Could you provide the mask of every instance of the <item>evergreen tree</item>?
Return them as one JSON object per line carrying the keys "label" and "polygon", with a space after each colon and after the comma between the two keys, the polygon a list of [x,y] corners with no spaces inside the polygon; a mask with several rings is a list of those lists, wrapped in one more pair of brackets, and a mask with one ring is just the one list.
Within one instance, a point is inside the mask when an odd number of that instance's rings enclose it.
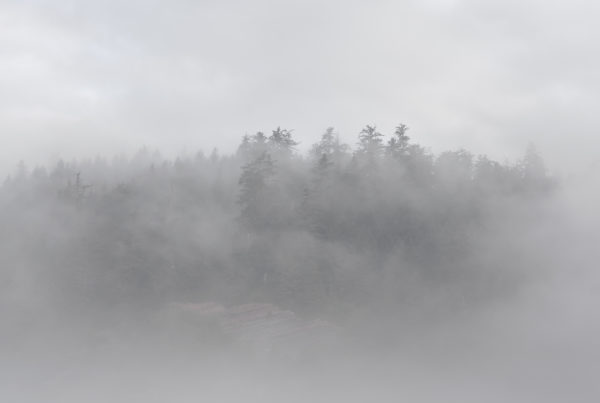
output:
{"label": "evergreen tree", "polygon": [[383,146],[382,147],[383,139],[383,135],[375,129],[377,127],[368,125],[364,128],[363,128],[359,134],[359,140],[357,153],[360,155],[364,155],[368,158],[372,160],[376,159],[380,156]]}
{"label": "evergreen tree", "polygon": [[242,141],[237,150],[237,155],[246,161],[250,161],[255,159],[267,151],[268,147],[267,142],[268,140],[264,133],[259,131],[255,134],[251,136],[247,135],[247,134],[242,137]]}
{"label": "evergreen tree", "polygon": [[280,154],[289,155],[295,151],[295,147],[299,144],[292,138],[292,131],[290,130],[278,128],[272,131],[272,135],[268,139],[268,143],[271,148],[275,153]]}
{"label": "evergreen tree", "polygon": [[339,137],[334,131],[334,127],[329,127],[322,136],[320,141],[312,146],[310,153],[311,157],[318,161],[322,158],[323,155],[327,155],[327,160],[332,164],[340,164],[349,151],[348,145],[340,142]]}
{"label": "evergreen tree", "polygon": [[239,180],[240,192],[240,196],[238,202],[241,208],[241,213],[240,220],[246,225],[252,228],[258,228],[270,221],[268,215],[268,205],[271,201],[273,180],[275,171],[274,167],[274,163],[269,153],[265,152],[258,157],[258,158],[247,164],[242,169],[242,173]]}
{"label": "evergreen tree", "polygon": [[401,124],[395,128],[394,136],[388,141],[386,148],[386,154],[390,157],[398,159],[404,156],[408,153],[409,142],[410,138],[406,134],[408,128],[405,124]]}

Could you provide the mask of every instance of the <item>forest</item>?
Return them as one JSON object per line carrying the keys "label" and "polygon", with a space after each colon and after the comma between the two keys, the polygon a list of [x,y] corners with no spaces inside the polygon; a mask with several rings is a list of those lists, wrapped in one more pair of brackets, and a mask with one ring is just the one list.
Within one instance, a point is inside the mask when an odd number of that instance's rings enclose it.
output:
{"label": "forest", "polygon": [[273,304],[306,317],[321,317],[344,326],[369,323],[373,317],[388,322],[402,321],[410,314],[434,319],[492,304],[516,293],[540,263],[540,254],[530,253],[535,246],[531,236],[547,218],[550,204],[559,186],[532,145],[518,161],[500,163],[462,149],[434,155],[409,137],[408,126],[400,124],[389,137],[379,132],[375,126],[363,127],[352,146],[341,142],[334,128],[328,128],[306,155],[300,153],[292,131],[281,128],[244,136],[233,155],[193,153],[170,160],[144,147],[136,155],[71,161],[30,169],[22,162],[0,188],[0,279],[3,313],[16,321],[10,328],[16,335],[27,330],[27,318],[32,321],[93,321],[98,324],[151,315],[170,303],[200,303],[214,301],[229,306],[256,302]]}

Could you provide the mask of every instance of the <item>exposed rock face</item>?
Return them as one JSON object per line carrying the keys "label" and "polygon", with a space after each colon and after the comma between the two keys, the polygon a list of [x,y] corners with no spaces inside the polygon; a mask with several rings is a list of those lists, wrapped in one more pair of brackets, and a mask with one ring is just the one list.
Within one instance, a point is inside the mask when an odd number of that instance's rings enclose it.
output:
{"label": "exposed rock face", "polygon": [[259,355],[275,356],[294,359],[298,359],[307,354],[315,354],[334,345],[339,328],[324,320],[308,320],[301,318],[292,311],[281,309],[275,305],[263,303],[252,303],[234,306],[227,308],[220,304],[212,302],[195,304],[187,303],[171,304],[169,310],[183,320],[195,326],[216,330],[222,334],[233,343]]}

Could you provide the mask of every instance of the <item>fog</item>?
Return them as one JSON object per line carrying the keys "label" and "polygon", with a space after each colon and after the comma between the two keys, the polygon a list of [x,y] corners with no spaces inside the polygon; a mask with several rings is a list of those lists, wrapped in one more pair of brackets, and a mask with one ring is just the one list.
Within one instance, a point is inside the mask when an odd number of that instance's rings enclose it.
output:
{"label": "fog", "polygon": [[596,375],[600,370],[599,180],[595,112],[598,107],[598,7],[590,2],[430,0],[424,1],[186,1],[0,1],[0,354],[0,400],[8,402],[362,402],[366,401],[447,402],[596,402],[600,393]]}
{"label": "fog", "polygon": [[594,376],[599,366],[597,297],[600,284],[596,266],[598,188],[590,177],[555,178],[532,145],[515,161],[500,163],[463,149],[433,154],[417,142],[418,135],[400,123],[393,133],[382,134],[375,126],[364,126],[352,145],[341,142],[334,128],[327,128],[308,153],[299,153],[293,132],[280,128],[243,137],[235,154],[189,154],[172,159],[145,148],[130,156],[76,160],[31,168],[22,163],[1,187],[2,393],[4,401],[98,402],[103,401],[325,401],[404,400],[418,402],[593,401],[599,390]]}
{"label": "fog", "polygon": [[484,153],[499,161],[514,160],[529,142],[535,142],[554,170],[567,174],[584,171],[598,161],[594,128],[600,67],[595,46],[599,38],[597,4],[589,1],[550,2],[541,0],[476,2],[471,0],[365,1],[209,1],[94,1],[0,0],[0,137],[0,171],[3,177],[22,159],[36,165],[66,159],[132,153],[143,144],[173,156],[190,149],[234,151],[240,136],[280,125],[292,128],[304,152],[327,125],[336,125],[343,140],[352,143],[358,127],[373,122],[389,133],[401,119],[422,134],[425,144],[439,153],[447,149],[466,148],[477,154]]}

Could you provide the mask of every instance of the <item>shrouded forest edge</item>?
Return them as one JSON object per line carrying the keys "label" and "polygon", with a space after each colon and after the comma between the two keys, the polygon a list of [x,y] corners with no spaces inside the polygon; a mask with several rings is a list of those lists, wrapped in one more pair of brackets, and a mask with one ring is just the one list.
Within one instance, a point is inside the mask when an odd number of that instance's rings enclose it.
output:
{"label": "shrouded forest edge", "polygon": [[0,189],[1,260],[0,283],[4,313],[41,312],[56,317],[107,319],[156,312],[169,304],[214,301],[229,306],[251,302],[267,302],[307,317],[323,317],[342,323],[364,322],[375,316],[390,322],[410,314],[439,316],[488,304],[513,294],[527,281],[532,268],[544,263],[533,236],[547,220],[547,208],[558,189],[533,146],[515,163],[500,163],[461,149],[434,155],[412,140],[405,125],[401,125],[387,138],[373,126],[366,126],[359,134],[354,147],[341,143],[333,128],[328,128],[306,156],[298,154],[292,132],[278,127],[269,135],[260,132],[244,138],[234,155],[201,154],[166,161],[158,153],[143,149],[131,158],[98,159],[59,163],[48,169],[40,167],[30,170],[22,163]]}

